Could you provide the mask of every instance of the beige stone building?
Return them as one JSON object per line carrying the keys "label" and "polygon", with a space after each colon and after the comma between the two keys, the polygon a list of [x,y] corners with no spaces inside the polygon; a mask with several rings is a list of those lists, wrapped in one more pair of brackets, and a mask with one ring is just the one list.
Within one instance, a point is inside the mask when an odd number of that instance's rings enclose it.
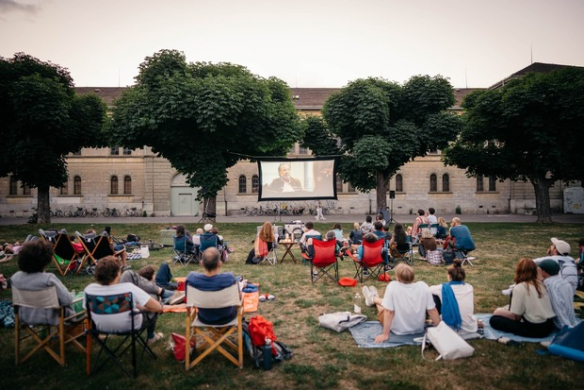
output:
{"label": "beige stone building", "polygon": [[[142,214],[162,216],[173,215],[199,215],[205,207],[196,199],[197,189],[187,186],[184,175],[176,173],[167,160],[155,156],[148,147],[135,150],[124,149],[120,148],[83,149],[80,154],[68,156],[69,181],[64,189],[51,189],[50,198],[52,211],[73,212],[79,208],[101,212],[115,208],[123,214],[133,209]],[[531,213],[535,206],[534,190],[530,183],[509,181],[499,182],[490,178],[467,178],[463,170],[444,166],[439,152],[415,160],[405,165],[391,181],[389,188],[397,193],[392,205],[395,212],[401,214],[413,212],[420,208],[434,207],[438,214],[453,213],[458,206],[462,213]],[[228,185],[217,195],[217,211],[219,215],[231,215],[253,210],[272,208],[276,206],[273,202],[257,203],[258,172],[256,163],[242,161],[228,171]],[[30,215],[36,205],[36,189],[21,188],[20,184],[9,177],[0,178],[0,215],[20,217]],[[363,214],[376,211],[375,193],[360,193],[348,184],[337,180],[338,200],[326,203],[331,212],[347,214]],[[319,88],[292,88],[291,92],[294,103],[299,112],[308,115],[319,115],[326,98],[339,89]],[[119,96],[124,88],[76,88],[78,94],[97,94],[111,105],[114,99]],[[552,210],[561,210],[564,184],[558,182],[550,191]],[[475,89],[455,89],[456,102],[452,110],[460,111],[463,98]],[[289,210],[295,208],[308,210],[315,202],[294,202],[279,205]],[[311,153],[297,145],[290,152],[290,156],[303,156]],[[514,77],[524,73],[529,67],[509,76]],[[497,87],[504,84],[506,79],[492,86]]]}

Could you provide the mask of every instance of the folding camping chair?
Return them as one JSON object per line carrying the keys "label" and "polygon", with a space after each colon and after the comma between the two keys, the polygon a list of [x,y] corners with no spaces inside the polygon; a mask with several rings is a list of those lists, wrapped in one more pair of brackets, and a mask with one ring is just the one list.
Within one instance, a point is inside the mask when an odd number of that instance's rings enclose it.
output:
{"label": "folding camping chair", "polygon": [[[338,269],[338,259],[336,251],[336,240],[323,241],[318,239],[312,239],[309,244],[312,248],[311,252],[312,256],[307,258],[311,265],[310,272],[312,284],[324,276],[328,277],[336,283],[338,283],[339,278]],[[330,274],[334,270],[334,275]]]}
{"label": "folding camping chair", "polygon": [[[186,324],[185,369],[188,370],[197,364],[214,350],[218,351],[239,368],[243,368],[243,336],[242,329],[243,307],[238,285],[237,283],[218,291],[207,291],[199,290],[189,285],[186,286],[187,307]],[[227,324],[219,325],[212,325],[202,322],[197,314],[198,310],[224,308],[237,307],[237,316]],[[203,342],[197,345],[196,352],[198,356],[191,362],[190,339],[197,336],[203,337]],[[227,338],[232,335],[236,336],[236,343]],[[222,347],[223,344],[238,355],[235,355]]]}
{"label": "folding camping chair", "polygon": [[72,263],[78,260],[78,254],[72,245],[69,235],[64,229],[58,232],[50,231],[45,232],[43,229],[39,229],[39,234],[44,240],[53,244],[53,251],[54,253],[52,259],[58,270],[61,275],[66,275],[71,268],[71,263]]}
{"label": "folding camping chair", "polygon": [[181,237],[173,236],[173,244],[174,242],[173,250],[175,254],[173,258],[173,264],[178,263],[182,265],[186,265],[187,264],[195,259],[195,253],[191,252],[187,250],[187,235],[182,235]]}
{"label": "folding camping chair", "polygon": [[[357,276],[362,283],[363,281],[363,276],[371,276],[378,277],[383,269],[383,255],[382,251],[385,244],[385,238],[382,238],[372,243],[363,240],[363,255],[360,260],[353,254],[349,252],[346,252],[354,262],[356,273],[354,277],[356,280]],[[369,275],[364,274],[364,269],[368,269]]]}
{"label": "folding camping chair", "polygon": [[[257,264],[263,264],[261,263],[266,262],[271,265],[276,265],[277,263],[277,240],[274,240],[271,244],[271,246],[267,253],[263,256],[261,256],[261,261]],[[258,238],[258,240],[260,240],[261,241],[262,240]],[[266,245],[268,244],[267,242]]]}
{"label": "folding camping chair", "polygon": [[402,261],[411,266],[413,265],[414,253],[412,245],[409,241],[406,243],[397,245],[394,251],[392,251],[392,261],[394,265],[397,265],[397,261]]}
{"label": "folding camping chair", "polygon": [[477,259],[475,258],[477,257],[468,256],[469,251],[471,250],[459,249],[457,247],[454,251],[455,256],[460,259],[462,260],[461,266],[462,265],[466,263],[471,266],[475,265],[471,262]]}
{"label": "folding camping chair", "polygon": [[[24,290],[12,286],[12,296],[15,318],[15,364],[19,365],[27,360],[40,350],[44,350],[62,366],[65,366],[65,345],[70,343],[81,351],[86,352],[85,347],[77,341],[85,334],[81,331],[77,333],[85,318],[85,313],[77,313],[70,316],[66,316],[64,307],[59,304],[58,294],[55,286],[51,286],[41,290]],[[22,319],[21,309],[28,308],[41,311],[49,310],[57,313],[57,319],[50,316],[44,316],[43,320],[28,323]],[[21,353],[24,342],[28,339],[35,341],[36,345],[29,351],[27,355],[21,358]],[[58,352],[53,348],[58,347]]]}
{"label": "folding camping chair", "polygon": [[[156,356],[147,344],[146,340],[143,336],[146,331],[148,321],[153,321],[153,318],[148,318],[146,314],[135,310],[132,292],[109,295],[97,295],[85,294],[87,319],[88,324],[86,333],[87,349],[86,353],[88,377],[96,373],[109,361],[114,362],[127,376],[132,377],[131,373],[123,366],[121,358],[129,349],[131,352],[131,359],[133,377],[137,376],[138,369],[137,364],[137,349],[141,349],[143,358],[144,352],[156,360]],[[125,313],[131,318],[128,328],[115,331],[100,325],[99,318],[110,315],[114,316]],[[92,367],[90,349],[92,339],[101,347]],[[137,326],[136,316],[142,316],[143,326]],[[122,341],[112,340],[111,336],[122,336]],[[104,318],[103,322],[109,321]]]}
{"label": "folding camping chair", "polygon": [[311,239],[322,240],[322,235],[306,235],[306,247],[301,244],[299,244],[301,251],[303,265],[307,265],[310,261],[309,259],[313,256],[310,252],[309,254],[308,241]]}
{"label": "folding camping chair", "polygon": [[217,248],[220,252],[220,258],[224,260],[223,252],[225,249],[220,246],[218,242],[218,238],[216,234],[209,233],[205,233],[200,235],[200,242],[199,251],[198,255],[200,260],[203,252],[207,249],[211,247]]}

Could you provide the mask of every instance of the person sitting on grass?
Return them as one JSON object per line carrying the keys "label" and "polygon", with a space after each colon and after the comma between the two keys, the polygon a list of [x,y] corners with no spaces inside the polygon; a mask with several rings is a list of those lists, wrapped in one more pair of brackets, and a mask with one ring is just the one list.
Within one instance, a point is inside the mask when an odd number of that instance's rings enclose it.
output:
{"label": "person sitting on grass", "polygon": [[445,240],[448,235],[448,225],[444,218],[439,216],[438,221],[438,225],[437,230],[435,235],[436,239],[441,240]]}
{"label": "person sitting on grass", "polygon": [[[121,294],[131,292],[134,306],[145,313],[148,317],[152,318],[153,314],[149,313],[162,313],[166,307],[139,287],[131,283],[120,283],[122,267],[119,260],[114,256],[108,256],[99,260],[95,268],[94,275],[97,283],[92,283],[87,286],[84,291],[86,295],[99,295],[103,296]],[[104,314],[92,313],[92,318],[98,329],[104,332],[123,332],[129,330],[131,326],[131,318],[127,313],[109,314]],[[147,329],[147,342],[149,345],[161,339],[164,334],[155,332],[156,321],[149,321]],[[134,325],[135,329],[141,329],[144,323],[143,319],[144,313],[134,316]]]}
{"label": "person sitting on grass", "polygon": [[172,282],[173,276],[169,266],[166,262],[162,262],[156,274],[155,280],[155,284],[160,287],[166,290],[176,290],[178,287],[178,283]]}
{"label": "person sitting on grass", "polygon": [[[205,250],[202,255],[202,264],[205,272],[201,273],[192,271],[187,275],[186,284],[202,291],[219,291],[231,286],[237,282],[235,276],[230,272],[220,273],[222,263],[220,259],[220,252],[215,248],[212,247]],[[237,307],[227,307],[225,308],[199,308],[197,314],[202,322],[211,325],[223,325],[228,323],[237,317]]]}
{"label": "person sitting on grass", "polygon": [[573,327],[579,324],[580,320],[576,318],[573,305],[574,301],[574,294],[570,283],[559,275],[560,269],[559,263],[551,259],[545,259],[538,264],[538,271],[545,287],[549,295],[553,310],[556,315],[554,319],[554,324],[557,329],[562,329],[564,326]]}
{"label": "person sitting on grass", "polygon": [[154,281],[154,275],[155,271],[154,267],[150,265],[145,265],[137,271],[129,270],[124,270],[120,279],[120,283],[131,283],[139,287],[156,299],[160,298],[163,303],[175,304],[180,303],[182,294],[183,300],[185,294],[177,291],[167,290],[156,285]]}
{"label": "person sitting on grass", "polygon": [[534,259],[534,262],[539,265],[540,262],[546,259],[550,259],[557,262],[560,266],[560,273],[561,277],[568,281],[572,287],[572,293],[574,294],[578,287],[579,282],[577,266],[574,260],[570,255],[571,247],[566,241],[560,240],[554,237],[555,238],[551,238],[552,245],[547,249],[547,256]]}
{"label": "person sitting on grass", "polygon": [[354,222],[353,229],[350,233],[349,238],[349,245],[350,245],[356,249],[356,247],[362,243],[362,241],[363,235],[358,222]]}
{"label": "person sitting on grass", "polygon": [[402,224],[397,223],[394,228],[394,232],[389,243],[390,252],[392,257],[394,258],[398,255],[398,251],[403,252],[407,252],[410,248],[409,236],[408,235]]}
{"label": "person sitting on grass", "polygon": [[375,337],[375,343],[382,343],[390,338],[390,332],[399,335],[422,333],[425,328],[426,314],[428,314],[436,327],[440,323],[440,318],[429,287],[425,282],[419,281],[414,283],[415,273],[412,267],[401,262],[395,269],[396,280],[389,283],[385,291],[383,299],[378,296],[377,289],[373,286],[364,286],[362,290],[365,297],[365,305],[370,306],[376,305],[378,312],[377,317],[383,328],[383,333]]}
{"label": "person sitting on grass", "polygon": [[437,310],[444,322],[456,331],[460,333],[475,333],[478,329],[478,324],[477,319],[474,315],[474,293],[473,286],[465,282],[466,275],[460,259],[455,259],[452,265],[447,268],[448,283],[430,286],[430,290],[436,305]]}
{"label": "person sitting on grass", "polygon": [[424,228],[422,231],[422,237],[420,241],[419,246],[420,253],[423,253],[425,258],[430,264],[435,265],[440,265],[442,261],[442,253],[438,250],[438,246],[436,241],[432,234],[431,230],[428,228]]}
{"label": "person sitting on grass", "polygon": [[556,316],[553,310],[549,296],[545,287],[542,282],[538,280],[538,275],[536,263],[531,259],[525,258],[521,258],[516,266],[513,293],[510,306],[508,307],[497,308],[494,312],[490,320],[490,324],[494,329],[515,334],[523,337],[540,338],[548,336],[552,331],[554,327],[553,318]]}

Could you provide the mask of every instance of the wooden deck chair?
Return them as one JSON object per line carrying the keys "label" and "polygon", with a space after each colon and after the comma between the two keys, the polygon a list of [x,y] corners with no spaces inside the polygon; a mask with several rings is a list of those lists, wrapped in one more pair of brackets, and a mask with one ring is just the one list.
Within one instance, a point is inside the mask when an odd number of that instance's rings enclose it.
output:
{"label": "wooden deck chair", "polygon": [[187,251],[187,235],[182,235],[181,237],[173,236],[173,244],[174,242],[173,250],[175,254],[172,264],[178,263],[184,266],[195,259],[195,253]]}
{"label": "wooden deck chair", "polygon": [[335,284],[338,283],[339,278],[338,273],[338,259],[336,251],[336,240],[323,241],[316,239],[311,239],[310,245],[312,245],[313,257],[309,259],[311,264],[310,274],[312,284],[324,276],[326,276],[335,282]]}
{"label": "wooden deck chair", "polygon": [[[372,276],[377,279],[383,269],[383,256],[382,251],[385,244],[385,239],[382,238],[372,243],[363,240],[363,255],[361,259],[358,259],[355,255],[348,252],[347,253],[354,262],[356,271],[354,279],[360,278],[359,279],[362,283],[365,276]],[[368,274],[363,271],[367,268]]]}
{"label": "wooden deck chair", "polygon": [[91,259],[96,263],[102,258],[108,256],[120,256],[126,250],[114,251],[112,243],[108,234],[104,232],[94,238],[95,242],[95,247],[91,255]]}
{"label": "wooden deck chair", "polygon": [[[185,369],[188,370],[200,362],[214,350],[218,351],[239,368],[243,368],[243,336],[242,329],[243,307],[238,285],[236,282],[231,286],[218,291],[205,291],[199,290],[189,285],[186,286],[187,307],[186,324]],[[227,308],[230,307],[237,307],[237,316],[227,324],[219,325],[212,325],[204,323],[197,314],[197,309],[208,309]],[[202,337],[203,343],[197,343],[196,353],[197,357],[191,361],[190,340],[197,336]],[[235,335],[235,342],[228,338]],[[229,352],[223,345],[233,351]]]}
{"label": "wooden deck chair", "polygon": [[[24,290],[12,286],[12,296],[15,318],[15,364],[18,365],[26,361],[39,351],[44,350],[62,366],[65,366],[65,345],[70,343],[82,352],[86,352],[85,347],[77,340],[85,335],[83,331],[79,331],[85,319],[85,313],[78,313],[66,317],[66,309],[59,304],[57,291],[55,286],[51,286],[42,290]],[[42,311],[54,311],[58,317],[45,316],[42,322],[25,322],[21,310],[25,308]],[[20,357],[25,343],[29,345],[31,341],[36,344],[24,357]]]}
{"label": "wooden deck chair", "polygon": [[68,234],[64,229],[58,232],[46,232],[39,228],[39,233],[44,240],[53,244],[53,251],[54,253],[52,259],[60,274],[64,276],[69,272],[71,263],[78,260],[78,254],[75,250]]}
{"label": "wooden deck chair", "polygon": [[392,260],[394,267],[398,261],[402,261],[411,266],[413,265],[414,253],[413,248],[411,242],[408,242],[397,246],[392,252]]}
{"label": "wooden deck chair", "polygon": [[[148,345],[144,336],[147,330],[147,321],[153,321],[155,317],[149,318],[143,313],[136,310],[131,292],[109,295],[97,295],[85,294],[85,299],[87,318],[87,324],[86,339],[87,345],[86,358],[87,364],[86,368],[88,377],[96,373],[110,360],[129,377],[137,377],[138,370],[137,349],[141,349],[142,356],[146,353],[156,360],[155,355]],[[100,325],[99,317],[122,314],[130,315],[131,320],[127,329],[121,329],[115,332]],[[125,368],[121,359],[128,350],[131,354],[132,374]],[[90,349],[92,340],[101,348],[92,366]],[[137,326],[136,321],[137,316],[142,316],[143,326]]]}
{"label": "wooden deck chair", "polygon": [[80,263],[78,268],[76,272],[76,276],[82,270],[84,266],[92,267],[96,265],[96,259],[92,256],[96,246],[96,235],[92,233],[84,235],[77,231],[75,233],[84,250],[84,254],[82,255]]}

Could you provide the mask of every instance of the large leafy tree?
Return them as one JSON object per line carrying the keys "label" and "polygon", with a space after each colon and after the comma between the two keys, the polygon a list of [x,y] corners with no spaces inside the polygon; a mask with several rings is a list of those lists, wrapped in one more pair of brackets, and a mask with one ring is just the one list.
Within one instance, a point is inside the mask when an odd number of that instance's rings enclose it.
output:
{"label": "large leafy tree", "polygon": [[466,169],[468,175],[494,175],[500,179],[529,180],[534,187],[538,217],[537,222],[552,223],[549,192],[550,187],[557,181],[582,180],[584,170],[584,160],[581,155],[584,142],[584,68],[566,68],[548,73],[532,73],[511,82],[499,89],[474,92],[466,98],[463,105],[466,110],[464,128],[459,139],[445,151],[445,162]]}
{"label": "large leafy tree", "polygon": [[301,130],[288,86],[281,80],[274,78],[265,79],[252,74],[244,67],[227,63],[213,64],[201,62],[188,64],[183,53],[172,50],[161,50],[141,63],[136,85],[126,90],[115,104],[112,137],[122,145],[129,147],[151,146],[154,152],[167,159],[178,171],[187,175],[187,179],[191,186],[200,188],[199,197],[210,201],[206,212],[215,212],[215,195],[227,182],[227,169],[249,156],[285,155],[290,148],[301,136]]}
{"label": "large leafy tree", "polygon": [[50,222],[49,190],[51,186],[62,187],[67,180],[66,154],[80,151],[82,147],[102,146],[102,130],[107,123],[106,104],[96,96],[75,96],[73,81],[66,69],[54,64],[44,62],[20,52],[10,59],[0,58],[0,134],[4,147],[0,156],[0,176],[12,175],[16,179],[33,188],[38,188],[38,205],[37,209],[38,221],[42,223]]}
{"label": "large leafy tree", "polygon": [[318,155],[341,154],[340,173],[343,178],[361,191],[377,190],[377,209],[387,208],[387,194],[390,178],[398,171],[400,167],[412,159],[444,147],[455,138],[460,129],[460,120],[456,115],[445,111],[455,103],[452,87],[444,77],[414,76],[402,86],[398,84],[375,78],[359,79],[350,83],[337,93],[330,96],[323,107],[323,118],[309,117],[302,122],[305,132],[303,145],[310,148]]}

